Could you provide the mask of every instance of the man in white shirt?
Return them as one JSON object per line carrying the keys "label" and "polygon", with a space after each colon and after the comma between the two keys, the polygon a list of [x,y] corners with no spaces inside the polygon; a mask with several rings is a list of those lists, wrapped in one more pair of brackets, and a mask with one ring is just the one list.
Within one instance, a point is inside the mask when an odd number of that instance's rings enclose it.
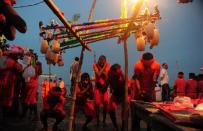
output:
{"label": "man in white shirt", "polygon": [[162,101],[169,101],[170,99],[170,95],[169,82],[168,71],[167,73],[168,66],[165,62],[164,64],[163,62],[162,67],[160,74],[160,81],[162,89]]}
{"label": "man in white shirt", "polygon": [[76,56],[70,67],[70,73],[71,87],[71,91],[72,93],[72,89],[74,84],[76,80],[78,70],[79,62],[79,58],[77,57]]}

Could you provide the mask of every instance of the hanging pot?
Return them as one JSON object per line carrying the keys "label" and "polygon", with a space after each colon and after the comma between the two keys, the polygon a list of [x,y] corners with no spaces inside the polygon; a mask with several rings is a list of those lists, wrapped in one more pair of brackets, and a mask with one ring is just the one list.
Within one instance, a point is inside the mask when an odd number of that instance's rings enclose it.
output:
{"label": "hanging pot", "polygon": [[41,40],[41,45],[40,50],[42,54],[45,54],[47,51],[49,46],[47,40]]}
{"label": "hanging pot", "polygon": [[145,32],[148,38],[148,39],[152,39],[154,35],[154,24],[150,22],[151,23],[148,23],[145,27]]}
{"label": "hanging pot", "polygon": [[58,61],[58,66],[64,66],[64,62],[65,61],[62,60]]}
{"label": "hanging pot", "polygon": [[59,53],[60,49],[60,43],[56,40],[54,40],[52,46],[52,51],[56,53]]}
{"label": "hanging pot", "polygon": [[53,52],[49,49],[48,49],[45,56],[47,60],[54,60],[52,58],[52,54]]}
{"label": "hanging pot", "polygon": [[153,47],[158,45],[159,41],[159,34],[158,29],[154,29],[154,36],[150,41],[150,48],[154,48]]}
{"label": "hanging pot", "polygon": [[54,63],[57,63],[59,58],[59,54],[53,53],[52,54],[52,59]]}
{"label": "hanging pot", "polygon": [[137,51],[144,51],[145,49],[145,44],[146,42],[144,37],[142,36],[140,36],[136,38]]}

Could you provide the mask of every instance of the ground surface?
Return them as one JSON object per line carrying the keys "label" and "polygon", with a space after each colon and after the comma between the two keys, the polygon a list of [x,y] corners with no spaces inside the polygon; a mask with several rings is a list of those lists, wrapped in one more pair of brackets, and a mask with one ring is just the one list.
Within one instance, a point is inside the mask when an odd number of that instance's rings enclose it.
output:
{"label": "ground surface", "polygon": [[[31,118],[27,117],[22,119],[21,117],[17,116],[15,117],[8,117],[5,122],[4,120],[2,123],[2,118],[0,118],[1,119],[0,126],[0,131],[42,131],[42,126],[40,122],[41,121],[32,121]],[[89,130],[92,131],[113,131],[113,126],[110,119],[109,115],[107,113],[106,124],[104,127],[101,122],[99,127],[96,126],[96,120],[93,120],[88,126]],[[76,118],[76,126],[75,131],[82,131],[82,126],[85,121],[85,117],[82,112],[78,112]],[[60,130],[58,131],[68,131],[68,125],[69,115],[67,115],[65,119],[61,122],[59,126]],[[49,131],[52,131],[52,126],[54,122],[54,119],[49,119],[48,123],[49,125]],[[117,115],[119,126],[121,127],[120,107],[117,113],[117,114]],[[65,106],[65,111],[66,109],[67,114],[69,114],[70,108],[70,104],[68,101]],[[141,123],[141,125],[142,131],[146,131],[146,127],[145,123]],[[129,131],[130,129],[130,124],[131,126],[130,117],[129,119]],[[38,109],[40,112],[40,105],[39,103]],[[102,116],[101,114],[100,116]]]}

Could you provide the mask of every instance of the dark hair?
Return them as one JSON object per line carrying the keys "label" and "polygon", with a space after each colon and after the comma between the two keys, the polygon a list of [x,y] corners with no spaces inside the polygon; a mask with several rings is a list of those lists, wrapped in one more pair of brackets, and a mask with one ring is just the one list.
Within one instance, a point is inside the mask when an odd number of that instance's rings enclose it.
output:
{"label": "dark hair", "polygon": [[178,75],[184,75],[184,73],[182,72],[178,72]]}
{"label": "dark hair", "polygon": [[166,63],[163,63],[162,66],[167,65]]}
{"label": "dark hair", "polygon": [[59,78],[59,80],[62,80],[62,78]]}
{"label": "dark hair", "polygon": [[197,78],[198,76],[198,80],[203,80],[203,74],[198,74]]}
{"label": "dark hair", "polygon": [[100,55],[99,59],[102,58],[106,60],[106,56],[102,55]]}
{"label": "dark hair", "polygon": [[110,69],[110,70],[115,72],[120,68],[122,67],[120,65],[116,63],[117,64],[112,65]]}
{"label": "dark hair", "polygon": [[195,79],[196,76],[195,73],[189,73],[189,79]]}
{"label": "dark hair", "polygon": [[153,59],[153,55],[149,52],[147,52],[143,54],[142,57],[144,60],[149,60]]}
{"label": "dark hair", "polygon": [[57,86],[56,86],[52,88],[53,91],[58,92],[62,92],[61,88]]}
{"label": "dark hair", "polygon": [[81,76],[81,80],[85,80],[84,79],[90,80],[90,77],[88,73],[84,72]]}
{"label": "dark hair", "polygon": [[75,57],[75,61],[79,61],[79,58],[77,57]]}

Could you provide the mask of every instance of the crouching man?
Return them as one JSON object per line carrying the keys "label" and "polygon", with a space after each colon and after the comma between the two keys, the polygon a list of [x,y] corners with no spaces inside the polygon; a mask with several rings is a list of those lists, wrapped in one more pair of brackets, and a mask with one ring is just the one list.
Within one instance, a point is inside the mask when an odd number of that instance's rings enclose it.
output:
{"label": "crouching man", "polygon": [[57,119],[56,120],[53,126],[52,130],[55,131],[58,129],[58,124],[65,118],[64,103],[64,97],[62,96],[62,92],[61,88],[56,86],[57,87],[53,87],[50,91],[49,93],[45,98],[44,96],[43,103],[43,108],[40,114],[40,119],[43,125],[43,127],[44,131],[46,131],[48,130],[48,126],[47,121],[49,117],[53,118]]}

